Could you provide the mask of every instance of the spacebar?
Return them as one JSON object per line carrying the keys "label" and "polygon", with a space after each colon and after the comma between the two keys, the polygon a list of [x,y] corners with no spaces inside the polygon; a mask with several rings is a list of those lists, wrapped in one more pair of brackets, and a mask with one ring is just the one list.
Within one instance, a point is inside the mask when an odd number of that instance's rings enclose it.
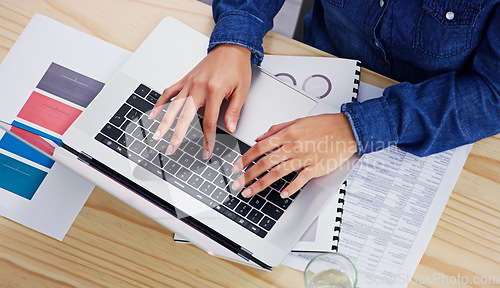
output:
{"label": "spacebar", "polygon": [[204,194],[197,190],[186,184],[181,182],[178,178],[154,165],[149,164],[145,168],[155,175],[185,192],[200,201],[209,206],[213,206],[214,202]]}

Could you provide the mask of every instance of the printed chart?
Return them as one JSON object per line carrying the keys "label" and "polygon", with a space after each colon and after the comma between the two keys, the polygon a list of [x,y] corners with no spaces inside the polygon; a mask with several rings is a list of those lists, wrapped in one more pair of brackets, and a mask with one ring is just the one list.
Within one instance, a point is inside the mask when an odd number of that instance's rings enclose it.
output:
{"label": "printed chart", "polygon": [[[44,139],[45,138],[57,141],[101,90],[105,84],[52,62],[36,87],[17,115],[18,121],[13,122],[12,133],[24,139],[46,153],[52,155],[55,146]],[[53,160],[9,134],[3,133],[0,140],[0,188],[4,189],[27,199],[31,200],[47,174],[44,168],[50,169],[54,164]]]}

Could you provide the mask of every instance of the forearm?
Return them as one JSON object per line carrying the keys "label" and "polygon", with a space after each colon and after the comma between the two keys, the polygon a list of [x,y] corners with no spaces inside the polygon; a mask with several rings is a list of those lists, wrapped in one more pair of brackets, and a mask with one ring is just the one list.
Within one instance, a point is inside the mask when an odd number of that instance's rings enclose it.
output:
{"label": "forearm", "polygon": [[224,43],[236,44],[248,48],[252,53],[251,61],[255,64],[260,64],[264,54],[262,44],[265,35],[273,26],[273,19],[283,5],[284,0],[249,0],[245,1],[223,0],[214,0],[212,4],[213,14],[216,24],[211,36],[208,51],[209,51],[219,44]]}

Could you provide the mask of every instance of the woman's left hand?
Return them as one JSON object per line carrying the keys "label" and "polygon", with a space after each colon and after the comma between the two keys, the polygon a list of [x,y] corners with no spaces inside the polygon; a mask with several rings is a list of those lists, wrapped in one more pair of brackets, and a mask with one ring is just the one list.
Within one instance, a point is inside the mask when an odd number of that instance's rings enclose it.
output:
{"label": "woman's left hand", "polygon": [[285,198],[295,193],[311,179],[330,173],[350,158],[358,149],[350,124],[346,116],[340,114],[326,114],[302,118],[273,126],[264,134],[256,139],[257,143],[246,152],[234,165],[233,172],[238,173],[258,158],[264,156],[244,172],[233,184],[233,189],[237,190],[269,170],[270,171],[241,192],[244,197],[251,197],[281,178],[294,171],[299,172],[298,176],[287,186],[281,191],[281,197]]}

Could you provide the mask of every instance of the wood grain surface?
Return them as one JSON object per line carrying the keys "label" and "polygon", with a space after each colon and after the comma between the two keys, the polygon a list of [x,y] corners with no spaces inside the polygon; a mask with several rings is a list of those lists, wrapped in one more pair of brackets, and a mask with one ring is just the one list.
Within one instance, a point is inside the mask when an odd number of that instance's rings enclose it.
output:
{"label": "wood grain surface", "polygon": [[[193,246],[173,243],[171,232],[102,190],[96,188],[63,241],[57,241],[4,218],[0,217],[0,287],[244,287],[303,287],[302,273],[283,266],[279,267],[272,272],[264,272],[213,257]],[[496,135],[475,144],[451,196],[432,239],[415,274],[415,279],[437,275],[452,277],[468,276],[469,284],[434,281],[416,281],[408,287],[500,287],[500,137]],[[213,26],[210,7],[193,0],[1,0],[0,4],[0,59],[3,59],[33,15],[39,13],[82,31],[129,50],[134,51],[163,17],[173,16],[208,36]],[[275,33],[269,33],[264,42],[265,53],[310,56],[332,56]],[[382,87],[396,82],[363,69],[362,81]]]}

